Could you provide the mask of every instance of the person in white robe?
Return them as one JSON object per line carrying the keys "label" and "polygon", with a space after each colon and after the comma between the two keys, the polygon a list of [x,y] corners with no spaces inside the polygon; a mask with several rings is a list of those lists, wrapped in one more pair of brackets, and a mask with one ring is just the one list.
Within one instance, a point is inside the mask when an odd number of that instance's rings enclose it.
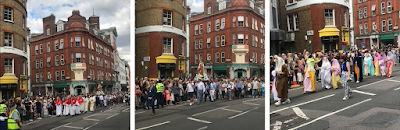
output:
{"label": "person in white robe", "polygon": [[275,70],[272,71],[272,75],[274,78],[272,84],[272,92],[274,100],[275,101],[279,101],[279,99],[277,95],[278,95],[276,87],[277,83],[276,72]]}
{"label": "person in white robe", "polygon": [[108,96],[104,95],[104,100],[103,100],[105,108],[107,105],[107,97]]}
{"label": "person in white robe", "polygon": [[81,112],[80,109],[81,104],[79,100],[80,98],[79,96],[76,100],[75,105],[76,109],[75,107],[75,113],[76,115],[80,115]]}
{"label": "person in white robe", "polygon": [[332,80],[331,73],[330,68],[331,70],[331,64],[327,58],[325,57],[324,56],[322,63],[323,63],[321,69],[321,80],[322,88],[326,89],[330,89],[332,87],[331,80]]}
{"label": "person in white robe", "polygon": [[75,107],[76,99],[73,97],[71,97],[71,103],[70,107],[71,105],[70,110],[70,115],[75,116],[75,111],[76,105]]}
{"label": "person in white robe", "polygon": [[56,110],[56,116],[60,116],[62,113],[62,103],[60,99],[59,98],[58,96],[56,102],[55,100]]}
{"label": "person in white robe", "polygon": [[90,111],[93,112],[94,110],[94,105],[95,99],[92,95],[90,98]]}
{"label": "person in white robe", "polygon": [[86,95],[84,98],[84,112],[86,113],[88,110],[89,103],[89,99]]}
{"label": "person in white robe", "polygon": [[70,109],[70,100],[68,96],[65,101],[64,99],[64,104],[63,102],[64,106],[64,115],[67,116],[69,115]]}

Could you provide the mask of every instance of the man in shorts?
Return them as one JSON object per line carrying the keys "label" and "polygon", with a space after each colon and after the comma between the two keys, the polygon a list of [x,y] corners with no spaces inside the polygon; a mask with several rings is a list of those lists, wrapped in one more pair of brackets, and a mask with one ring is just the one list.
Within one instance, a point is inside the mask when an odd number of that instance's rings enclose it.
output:
{"label": "man in shorts", "polygon": [[186,97],[190,98],[190,105],[192,105],[192,102],[194,98],[194,89],[193,85],[189,82],[187,82],[187,86],[185,92],[188,93],[188,96]]}

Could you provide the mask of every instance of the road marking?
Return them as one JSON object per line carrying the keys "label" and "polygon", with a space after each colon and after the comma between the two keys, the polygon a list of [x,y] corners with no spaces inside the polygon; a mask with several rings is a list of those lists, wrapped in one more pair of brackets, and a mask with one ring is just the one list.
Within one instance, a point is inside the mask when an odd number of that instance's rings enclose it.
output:
{"label": "road marking", "polygon": [[352,90],[352,92],[354,92],[367,95],[374,96],[377,94],[366,92],[365,92],[357,90]]}
{"label": "road marking", "polygon": [[146,112],[144,111],[140,112],[134,114],[140,114]]}
{"label": "road marking", "polygon": [[72,123],[72,122],[65,124],[51,129],[49,130],[54,130],[62,127],[68,125]]}
{"label": "road marking", "polygon": [[110,116],[105,119],[108,119],[119,114],[120,113],[116,113],[116,114]]}
{"label": "road marking", "polygon": [[187,119],[199,122],[209,124],[213,123],[212,122],[198,119],[192,117],[188,117]]}
{"label": "road marking", "polygon": [[257,106],[256,108],[254,108],[250,110],[246,111],[242,113],[240,113],[234,116],[228,118],[228,119],[232,119],[236,117],[240,116],[249,112],[258,108]]}
{"label": "road marking", "polygon": [[258,100],[257,98],[255,99],[251,99],[243,101],[241,102],[246,102]]}
{"label": "road marking", "polygon": [[400,89],[400,87],[393,90],[395,90],[396,91]]}
{"label": "road marking", "polygon": [[255,105],[261,105],[259,104],[251,103],[245,102],[242,104]]}
{"label": "road marking", "polygon": [[207,128],[207,126],[203,127],[196,130],[203,130]]}
{"label": "road marking", "polygon": [[98,114],[92,114],[92,115],[84,117],[85,118],[89,118],[89,117],[97,115]]}
{"label": "road marking", "polygon": [[389,81],[396,82],[400,82],[400,81],[396,80],[386,80]]}
{"label": "road marking", "polygon": [[70,126],[66,125],[68,126],[62,126],[64,127],[77,129],[84,129],[81,127]]}
{"label": "road marking", "polygon": [[202,114],[213,111],[223,108],[229,107],[230,106],[226,106],[222,107],[210,110],[203,112],[192,115],[193,116],[201,115]]}
{"label": "road marking", "polygon": [[295,107],[291,109],[293,109],[293,110],[296,114],[298,116],[302,118],[307,120],[311,118],[307,117],[299,107]]}
{"label": "road marking", "polygon": [[302,124],[301,125],[294,128],[288,129],[291,130],[295,130],[302,127],[310,124],[324,118],[335,114],[345,110],[361,104],[368,101],[373,100],[370,98],[368,99],[367,99],[358,103],[352,105],[336,111],[325,115],[317,118],[309,122]]}
{"label": "road marking", "polygon": [[277,123],[273,124],[270,125],[274,126],[273,130],[280,130],[281,128],[282,122],[280,121],[276,121],[276,122]]}
{"label": "road marking", "polygon": [[302,87],[297,88],[293,89],[291,89],[287,91],[292,91],[300,89],[302,89]]}
{"label": "road marking", "polygon": [[84,120],[90,120],[97,121],[101,121],[97,119],[92,119],[84,118]]}
{"label": "road marking", "polygon": [[137,129],[135,130],[143,130],[153,127],[163,125],[169,123],[170,123],[170,121],[166,121],[166,122],[155,124],[150,126],[144,127]]}
{"label": "road marking", "polygon": [[94,126],[95,125],[96,125],[100,122],[98,122],[94,124],[88,127],[87,127],[84,129],[82,130],[87,130]]}
{"label": "road marking", "polygon": [[389,78],[389,79],[382,80],[375,82],[364,85],[358,87],[356,88],[361,88],[374,84],[379,83],[385,81],[387,81],[393,78]]}
{"label": "road marking", "polygon": [[334,96],[336,94],[333,94],[326,96],[316,99],[308,101],[303,103],[299,103],[299,104],[288,107],[283,108],[275,111],[271,112],[271,114],[274,113],[276,113],[287,109],[303,105],[313,102],[327,98]]}
{"label": "road marking", "polygon": [[[126,112],[129,111],[130,108],[129,108],[122,110],[122,112]],[[144,111],[143,110],[143,112],[144,112]],[[136,114],[136,113],[135,112],[135,114]]]}
{"label": "road marking", "polygon": [[223,108],[220,109],[233,112],[238,112],[239,113],[243,111],[241,111],[235,110]]}
{"label": "road marking", "polygon": [[24,124],[22,125],[24,126],[31,125],[29,124],[35,123],[41,121],[39,120],[35,120],[35,121]]}

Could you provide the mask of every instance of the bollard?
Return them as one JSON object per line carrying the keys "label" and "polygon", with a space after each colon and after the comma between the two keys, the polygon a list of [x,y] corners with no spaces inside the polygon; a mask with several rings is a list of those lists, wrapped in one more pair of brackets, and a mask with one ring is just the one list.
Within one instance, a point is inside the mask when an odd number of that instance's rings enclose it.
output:
{"label": "bollard", "polygon": [[0,116],[0,130],[7,130],[8,129],[8,125],[7,122],[8,118],[6,117]]}

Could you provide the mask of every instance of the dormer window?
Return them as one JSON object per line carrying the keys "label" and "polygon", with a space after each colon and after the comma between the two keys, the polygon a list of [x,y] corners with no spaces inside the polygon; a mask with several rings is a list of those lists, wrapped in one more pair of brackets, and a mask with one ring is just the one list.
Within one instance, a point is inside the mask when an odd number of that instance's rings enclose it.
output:
{"label": "dormer window", "polygon": [[225,1],[221,1],[219,4],[219,10],[223,10],[226,9],[226,2]]}
{"label": "dormer window", "polygon": [[47,31],[47,33],[45,34],[50,35],[50,28],[48,26]]}
{"label": "dormer window", "polygon": [[253,10],[254,8],[254,1],[250,0],[249,2],[250,4],[250,6]]}
{"label": "dormer window", "polygon": [[63,30],[63,26],[64,25],[60,24],[58,25],[57,26],[57,32],[59,32]]}
{"label": "dormer window", "polygon": [[208,7],[207,12],[207,14],[211,14],[211,7]]}

